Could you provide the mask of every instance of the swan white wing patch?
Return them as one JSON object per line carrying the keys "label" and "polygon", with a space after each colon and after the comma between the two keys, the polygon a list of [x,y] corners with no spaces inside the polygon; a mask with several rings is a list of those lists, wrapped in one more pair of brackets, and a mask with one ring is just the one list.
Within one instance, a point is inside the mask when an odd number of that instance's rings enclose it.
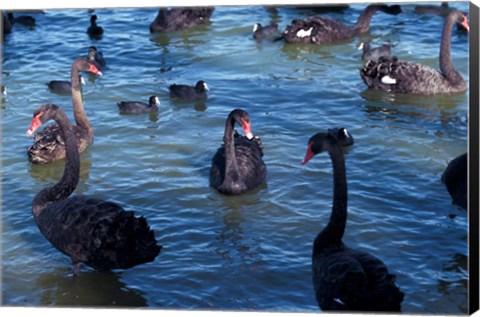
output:
{"label": "swan white wing patch", "polygon": [[388,75],[381,77],[381,82],[385,84],[396,84],[396,79],[393,78]]}
{"label": "swan white wing patch", "polygon": [[338,298],[335,298],[332,300],[342,305],[346,305],[345,304],[342,300]]}
{"label": "swan white wing patch", "polygon": [[312,26],[310,29],[306,30],[300,29],[296,34],[296,36],[302,38],[306,37],[311,36],[311,35],[313,28]]}

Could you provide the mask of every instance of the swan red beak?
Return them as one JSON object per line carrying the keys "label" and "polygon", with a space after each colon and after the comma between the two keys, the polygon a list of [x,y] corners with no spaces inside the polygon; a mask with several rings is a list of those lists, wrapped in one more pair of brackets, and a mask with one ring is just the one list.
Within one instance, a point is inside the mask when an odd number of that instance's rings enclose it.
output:
{"label": "swan red beak", "polygon": [[91,64],[90,65],[89,72],[90,70],[90,72],[100,76],[104,75],[102,73],[95,65]]}
{"label": "swan red beak", "polygon": [[43,112],[41,112],[38,114],[33,118],[29,128],[27,132],[26,131],[26,136],[29,137],[42,125],[40,118],[43,114]]}
{"label": "swan red beak", "polygon": [[468,20],[466,16],[463,17],[463,22],[461,23],[464,28],[468,31],[469,31],[469,25]]}
{"label": "swan red beak", "polygon": [[312,144],[311,142],[308,146],[307,151],[303,160],[301,163],[301,165],[305,165],[309,160],[315,156],[315,155],[311,149]]}
{"label": "swan red beak", "polygon": [[253,139],[254,136],[252,132],[251,131],[251,127],[250,123],[244,120],[242,120],[242,127],[244,131],[245,135],[249,140]]}

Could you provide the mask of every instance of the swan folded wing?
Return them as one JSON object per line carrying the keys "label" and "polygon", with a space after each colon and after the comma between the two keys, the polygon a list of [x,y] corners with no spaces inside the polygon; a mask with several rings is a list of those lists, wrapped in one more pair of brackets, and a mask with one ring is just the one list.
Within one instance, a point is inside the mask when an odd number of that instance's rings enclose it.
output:
{"label": "swan folded wing", "polygon": [[266,167],[262,159],[262,152],[258,145],[253,141],[248,140],[245,138],[240,140],[236,140],[235,151],[237,160],[237,164],[243,180],[245,183],[250,184],[255,187],[265,182],[266,174]]}
{"label": "swan folded wing", "polygon": [[293,43],[309,43],[320,44],[344,40],[353,36],[353,30],[338,21],[327,19],[320,17],[310,17],[303,19],[297,19],[293,20],[291,25],[287,26],[284,36],[286,42]]}
{"label": "swan folded wing", "polygon": [[[33,139],[34,143],[29,147],[27,153],[32,162],[38,164],[44,164],[65,158],[66,154],[65,148],[64,133],[58,125],[49,125],[43,130],[35,135]],[[77,126],[74,126],[74,132],[76,137],[79,153],[82,153],[92,142],[92,138],[88,136],[87,132]]]}
{"label": "swan folded wing", "polygon": [[432,94],[456,92],[462,91],[466,88],[465,83],[459,74],[461,81],[458,85],[451,85],[447,78],[433,68],[425,65],[418,64],[386,58],[380,58],[378,62],[368,61],[365,66],[360,72],[361,77],[368,87],[381,90],[399,93],[420,94],[427,95]]}
{"label": "swan folded wing", "polygon": [[32,162],[38,164],[45,164],[65,157],[65,147],[64,136],[62,131],[58,125],[49,125],[42,131],[38,133],[34,136],[34,142],[28,149],[27,153]]}
{"label": "swan folded wing", "polygon": [[356,259],[351,257],[348,253],[342,252],[337,252],[331,253],[329,252],[319,257],[315,258],[312,265],[313,271],[313,282],[318,303],[322,310],[350,310],[365,298],[367,291],[366,287],[368,282],[367,277],[361,265]]}
{"label": "swan folded wing", "polygon": [[366,300],[369,305],[366,309],[373,311],[400,311],[400,305],[403,300],[403,294],[395,283],[396,276],[389,273],[385,264],[379,259],[365,252],[350,250],[350,256],[356,259],[361,265],[367,277],[368,293],[369,295]]}
{"label": "swan folded wing", "polygon": [[153,261],[162,248],[157,246],[153,231],[151,230],[143,217],[135,218],[133,212],[127,212],[121,207],[114,203],[84,196],[75,196],[55,203],[42,212],[37,219],[37,223],[43,234],[55,247],[65,254],[71,257],[74,263],[84,263],[96,269],[108,270],[118,268],[129,268],[135,265]]}
{"label": "swan folded wing", "polygon": [[341,310],[346,309],[360,311],[400,311],[400,304],[403,299],[403,294],[395,283],[395,276],[388,273],[387,268],[383,262],[370,254],[363,252],[350,249],[344,252],[336,252],[324,254],[313,262],[314,278],[314,285],[316,289],[317,299],[322,309],[329,310]]}
{"label": "swan folded wing", "polygon": [[239,179],[229,179],[226,185],[225,183],[225,173],[226,169],[225,160],[225,149],[224,144],[219,148],[212,159],[212,166],[210,172],[210,185],[223,193],[230,194],[236,194],[250,190],[264,183],[266,179],[266,166],[262,159],[263,153],[257,142],[259,141],[248,140],[245,136],[237,134],[235,138],[235,152],[239,174],[238,173]]}

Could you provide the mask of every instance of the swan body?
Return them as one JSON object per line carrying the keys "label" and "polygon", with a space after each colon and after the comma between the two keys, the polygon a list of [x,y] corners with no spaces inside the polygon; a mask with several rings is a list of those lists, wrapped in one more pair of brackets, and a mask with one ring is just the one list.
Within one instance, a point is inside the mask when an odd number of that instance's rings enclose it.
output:
{"label": "swan body", "polygon": [[455,158],[450,162],[442,175],[441,180],[445,185],[449,193],[452,198],[452,203],[460,207],[467,212],[468,192],[468,159],[467,152]]}
{"label": "swan body", "polygon": [[149,104],[143,103],[144,102],[128,101],[122,101],[118,103],[117,104],[121,113],[126,114],[138,114],[145,113],[154,112],[158,111],[158,107],[160,103],[159,99],[155,96],[151,96],[149,99]]}
{"label": "swan body", "polygon": [[402,12],[400,6],[396,5],[389,6],[382,4],[371,4],[363,10],[357,22],[353,28],[349,27],[337,20],[333,20],[318,16],[309,17],[302,19],[294,19],[284,32],[283,37],[287,43],[292,43],[315,44],[319,45],[346,40],[351,38],[359,34],[367,32],[370,27],[370,22],[374,13],[378,11],[382,11],[386,13],[395,15]]}
{"label": "swan body", "polygon": [[158,246],[154,234],[144,217],[135,217],[134,212],[126,211],[118,204],[82,195],[70,196],[79,182],[80,162],[79,153],[77,148],[74,127],[69,121],[64,112],[56,105],[47,104],[39,107],[35,112],[27,136],[32,135],[39,126],[51,119],[55,120],[64,134],[67,152],[65,170],[62,178],[58,183],[50,187],[45,188],[36,195],[32,203],[32,212],[36,223],[41,232],[52,245],[66,255],[70,257],[74,266],[74,273],[78,274],[82,263],[98,270],[127,269],[136,265],[153,261],[160,252],[162,247]]}
{"label": "swan body", "polygon": [[2,21],[3,29],[2,27],[3,35],[11,33],[12,29],[12,22],[9,16],[4,14],[2,11]]}
{"label": "swan body", "polygon": [[151,33],[175,31],[199,25],[208,23],[215,8],[207,7],[196,7],[194,8],[173,8],[169,10],[165,8],[160,8],[156,17],[150,26],[150,31]]}
{"label": "swan body", "polygon": [[362,54],[362,59],[366,61],[371,60],[377,63],[380,57],[385,57],[389,58],[391,54],[391,50],[390,46],[385,44],[379,47],[375,48],[371,48],[369,43],[367,42],[362,42],[359,47],[358,49],[363,51]]}
{"label": "swan body", "polygon": [[176,84],[170,85],[169,89],[171,98],[178,99],[185,101],[203,100],[207,99],[208,96],[206,92],[209,90],[208,86],[203,80],[199,80],[195,86],[184,85],[182,84],[178,85]]}
{"label": "swan body", "polygon": [[329,153],[333,166],[334,190],[332,212],[328,224],[317,236],[314,241],[312,253],[312,278],[316,299],[320,308],[324,310],[377,311],[400,311],[404,295],[395,283],[395,275],[389,273],[387,268],[381,260],[365,252],[349,248],[342,242],[347,220],[347,187],[345,161],[342,146],[353,144],[353,140],[349,140],[350,136],[345,129],[332,129],[325,133],[318,133],[311,137],[308,143],[307,153],[301,165],[306,163],[317,154],[325,151]]}
{"label": "swan body", "polygon": [[454,67],[451,61],[450,49],[451,47],[451,33],[454,22],[462,23],[467,28],[469,28],[467,18],[460,11],[452,11],[445,20],[442,37],[439,56],[440,64],[440,72],[433,68],[428,66],[399,60],[395,57],[391,58],[381,58],[376,62],[370,60],[366,64],[360,71],[360,76],[369,88],[399,93],[428,95],[463,92],[467,89],[466,83],[462,76]]}
{"label": "swan body", "polygon": [[32,16],[23,15],[15,17],[14,16],[12,12],[9,12],[7,15],[8,19],[9,19],[11,24],[17,23],[27,27],[30,28],[31,28],[35,27],[36,23],[36,22],[35,18],[31,17]]}
{"label": "swan body", "polygon": [[[263,150],[259,138],[254,137],[251,131],[250,124],[250,117],[246,111],[239,109],[234,109],[229,115],[226,121],[224,137],[224,144],[217,151],[213,158],[210,173],[210,185],[221,193],[228,195],[238,195],[254,189],[264,183],[266,178],[266,166],[262,159],[263,155]],[[241,124],[245,134],[245,137],[234,133],[234,126],[235,122]]]}
{"label": "swan body", "polygon": [[[93,141],[94,133],[83,107],[82,94],[79,73],[81,71],[90,72],[99,75],[103,75],[94,65],[89,63],[85,57],[78,57],[73,63],[71,69],[71,91],[74,117],[77,124],[74,127],[74,133],[77,139],[78,149],[81,154]],[[28,148],[27,154],[32,163],[39,164],[45,164],[65,158],[66,153],[65,148],[65,144],[62,131],[58,125],[50,125],[34,136],[34,144]]]}

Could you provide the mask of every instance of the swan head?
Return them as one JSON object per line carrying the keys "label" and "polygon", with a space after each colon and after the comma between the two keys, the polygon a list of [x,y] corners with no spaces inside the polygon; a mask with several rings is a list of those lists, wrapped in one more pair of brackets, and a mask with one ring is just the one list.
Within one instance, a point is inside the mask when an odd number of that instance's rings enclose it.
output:
{"label": "swan head", "polygon": [[59,108],[59,106],[52,104],[46,104],[42,105],[34,111],[33,118],[31,122],[30,126],[26,133],[27,137],[31,136],[40,126],[51,119],[55,117],[56,113]]}
{"label": "swan head", "polygon": [[102,76],[103,75],[101,71],[93,64],[90,64],[89,69],[88,71],[95,74],[99,76]]}
{"label": "swan head", "polygon": [[469,30],[469,26],[468,19],[464,14],[459,12],[459,16],[460,15],[457,19],[458,23],[462,25],[468,32]]}
{"label": "swan head", "polygon": [[353,145],[354,141],[352,136],[346,128],[332,128],[325,132],[320,132],[314,135],[309,139],[306,153],[301,165],[304,165],[316,155],[322,152],[327,151],[333,146],[338,145],[343,147]]}
{"label": "swan head", "polygon": [[227,118],[227,121],[235,122],[241,124],[242,128],[247,139],[251,140],[255,137],[251,131],[251,123],[249,115],[247,112],[241,109],[234,109],[229,115],[229,121]]}

